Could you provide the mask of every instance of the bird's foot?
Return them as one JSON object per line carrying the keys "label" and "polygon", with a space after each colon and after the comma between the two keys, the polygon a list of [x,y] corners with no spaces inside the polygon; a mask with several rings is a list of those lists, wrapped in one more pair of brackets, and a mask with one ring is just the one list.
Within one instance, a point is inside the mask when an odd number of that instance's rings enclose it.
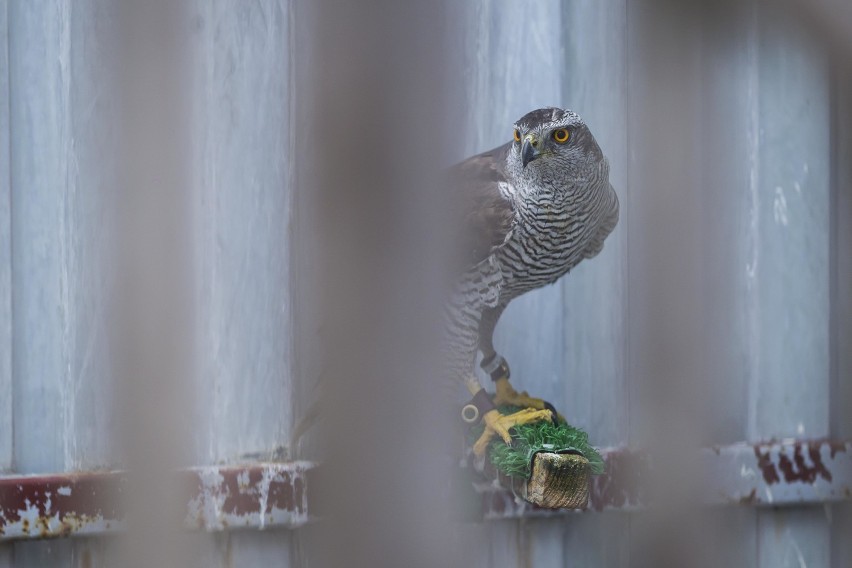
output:
{"label": "bird's foot", "polygon": [[541,410],[546,408],[545,402],[541,399],[530,397],[526,391],[518,392],[514,389],[507,378],[500,378],[495,382],[496,392],[493,401],[496,406],[515,406],[527,408],[532,408]]}
{"label": "bird's foot", "polygon": [[507,378],[501,378],[495,381],[496,393],[493,399],[495,406],[513,406],[543,410],[549,410],[553,412],[554,417],[561,421],[565,421],[561,414],[556,412],[554,407],[550,403],[538,398],[530,397],[526,391],[518,392],[513,388]]}
{"label": "bird's foot", "polygon": [[543,409],[526,408],[512,414],[506,415],[502,414],[497,410],[490,410],[483,416],[484,430],[474,445],[473,450],[476,456],[480,457],[484,455],[489,444],[495,436],[500,436],[507,445],[511,443],[510,429],[516,426],[546,420],[551,420],[553,416],[552,411]]}

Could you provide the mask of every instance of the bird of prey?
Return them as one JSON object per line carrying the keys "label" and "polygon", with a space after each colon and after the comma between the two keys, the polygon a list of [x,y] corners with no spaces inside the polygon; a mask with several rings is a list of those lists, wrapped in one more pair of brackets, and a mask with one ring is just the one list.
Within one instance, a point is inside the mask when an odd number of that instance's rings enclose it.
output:
{"label": "bird of prey", "polygon": [[[475,454],[481,457],[495,435],[510,443],[509,429],[517,425],[555,418],[554,408],[543,400],[515,391],[509,382],[509,366],[492,344],[493,331],[506,306],[516,297],[556,281],[584,259],[596,256],[619,219],[618,199],[609,181],[609,164],[584,121],[573,111],[556,108],[543,108],[528,113],[513,124],[512,140],[490,151],[474,156],[450,169],[452,203],[461,217],[459,243],[465,258],[447,307],[448,368],[453,380],[465,383],[473,396],[466,421],[482,420],[486,429],[474,445]],[[490,398],[473,373],[477,351],[482,353],[481,367],[495,381],[496,395]],[[524,409],[504,416],[495,407],[510,404]]]}

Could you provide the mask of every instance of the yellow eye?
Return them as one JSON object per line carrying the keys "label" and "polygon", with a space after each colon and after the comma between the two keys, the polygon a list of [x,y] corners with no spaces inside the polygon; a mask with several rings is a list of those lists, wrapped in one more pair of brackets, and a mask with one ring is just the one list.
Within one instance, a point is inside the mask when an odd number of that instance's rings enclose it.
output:
{"label": "yellow eye", "polygon": [[553,132],[553,138],[557,143],[562,144],[566,143],[571,135],[567,129],[562,128],[557,130]]}
{"label": "yellow eye", "polygon": [[513,134],[515,142],[520,142],[521,140],[521,136],[519,130],[515,129]]}

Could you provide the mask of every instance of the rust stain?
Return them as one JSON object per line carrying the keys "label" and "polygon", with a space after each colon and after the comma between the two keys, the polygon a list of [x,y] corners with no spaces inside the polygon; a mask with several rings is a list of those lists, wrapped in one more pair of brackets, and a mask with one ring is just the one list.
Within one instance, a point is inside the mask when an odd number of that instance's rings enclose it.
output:
{"label": "rust stain", "polygon": [[[94,531],[112,531],[123,518],[120,506],[121,496],[128,481],[125,473],[100,471],[61,475],[0,477],[0,536],[8,538],[10,527],[14,526],[12,537],[43,538],[72,535],[95,523]],[[181,486],[187,503],[192,504],[191,523],[201,529],[228,529],[224,517],[242,517],[246,526],[263,525],[282,512],[301,516],[291,522],[299,523],[307,513],[305,503],[306,483],[304,476],[313,466],[305,461],[292,464],[258,464],[187,470],[179,472]],[[216,518],[208,518],[212,509]]]}
{"label": "rust stain", "polygon": [[754,453],[765,482],[769,485],[780,482],[780,478],[777,470],[775,464],[772,463],[770,456],[770,452],[767,448],[765,452],[761,450],[761,446],[755,445],[754,448]]}
{"label": "rust stain", "polygon": [[824,464],[821,457],[820,447],[810,443],[808,449],[810,459],[814,465],[813,469],[827,481],[832,482],[833,478],[831,473]]}
{"label": "rust stain", "polygon": [[245,489],[241,488],[239,472],[232,470],[222,471],[223,480],[219,489],[221,494],[226,495],[221,508],[224,514],[243,516],[259,510],[261,502],[261,497],[258,490],[264,474],[258,469],[248,470],[248,482]]}
{"label": "rust stain", "polygon": [[264,512],[268,513],[272,511],[273,507],[286,510],[299,510],[301,502],[295,499],[295,488],[292,482],[289,473],[285,473],[278,479],[271,480],[268,491],[268,496],[266,508]]}
{"label": "rust stain", "polygon": [[35,508],[39,520],[36,527],[30,527],[28,521],[23,524],[27,531],[32,528],[47,531],[47,520],[58,514],[61,520],[66,517],[100,517],[119,518],[118,499],[123,489],[124,478],[117,474],[88,473],[67,476],[28,477],[0,479],[0,515],[6,524],[21,521],[21,513]]}
{"label": "rust stain", "polygon": [[[832,459],[839,452],[846,452],[846,444],[833,442],[825,440],[816,440],[807,442],[797,442],[792,445],[792,458],[789,449],[774,445],[754,445],[754,452],[765,481],[769,485],[781,482],[781,475],[786,483],[798,482],[812,484],[819,478],[829,482],[833,481],[832,473],[828,468],[822,458],[822,447],[828,447]],[[777,456],[777,464],[773,462],[773,454]],[[806,460],[806,452],[810,465]]]}
{"label": "rust stain", "polygon": [[[261,464],[245,467],[230,466],[216,469],[212,472],[208,470],[195,471],[197,491],[191,499],[196,516],[193,520],[205,528],[216,527],[226,529],[225,518],[231,518],[230,524],[250,526],[257,524],[262,527],[282,512],[303,516],[307,514],[305,502],[306,483],[305,476],[309,469],[285,468],[278,464]],[[212,500],[219,517],[215,519],[205,519],[207,507],[205,503]]]}
{"label": "rust stain", "polygon": [[274,509],[302,512],[302,500],[303,482],[299,476],[286,471],[264,470],[260,468],[250,469],[229,469],[221,471],[222,480],[217,487],[204,487],[201,492],[208,492],[212,495],[223,497],[221,508],[222,513],[226,515],[243,516],[254,514],[270,514]]}

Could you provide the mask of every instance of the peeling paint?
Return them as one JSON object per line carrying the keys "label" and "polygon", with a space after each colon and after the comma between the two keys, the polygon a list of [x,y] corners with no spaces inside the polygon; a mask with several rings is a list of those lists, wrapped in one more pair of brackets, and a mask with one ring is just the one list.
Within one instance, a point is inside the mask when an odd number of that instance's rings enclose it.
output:
{"label": "peeling paint", "polygon": [[[308,523],[307,474],[315,465],[309,462],[259,463],[242,466],[215,466],[189,469],[178,473],[185,478],[187,510],[186,525],[200,530],[219,531],[238,526],[263,529],[270,526],[296,527]],[[88,472],[63,475],[0,477],[0,540],[46,538],[119,532],[126,528],[119,502],[128,482],[125,472]]]}
{"label": "peeling paint", "polygon": [[830,460],[834,460],[838,451],[846,451],[845,446],[838,450],[838,445],[823,441],[812,442],[792,442],[782,445],[758,445],[753,448],[766,484],[772,484],[781,482],[781,476],[786,483],[799,482],[813,484],[819,477],[830,483],[833,479],[832,473],[823,461],[823,454],[826,449]]}

